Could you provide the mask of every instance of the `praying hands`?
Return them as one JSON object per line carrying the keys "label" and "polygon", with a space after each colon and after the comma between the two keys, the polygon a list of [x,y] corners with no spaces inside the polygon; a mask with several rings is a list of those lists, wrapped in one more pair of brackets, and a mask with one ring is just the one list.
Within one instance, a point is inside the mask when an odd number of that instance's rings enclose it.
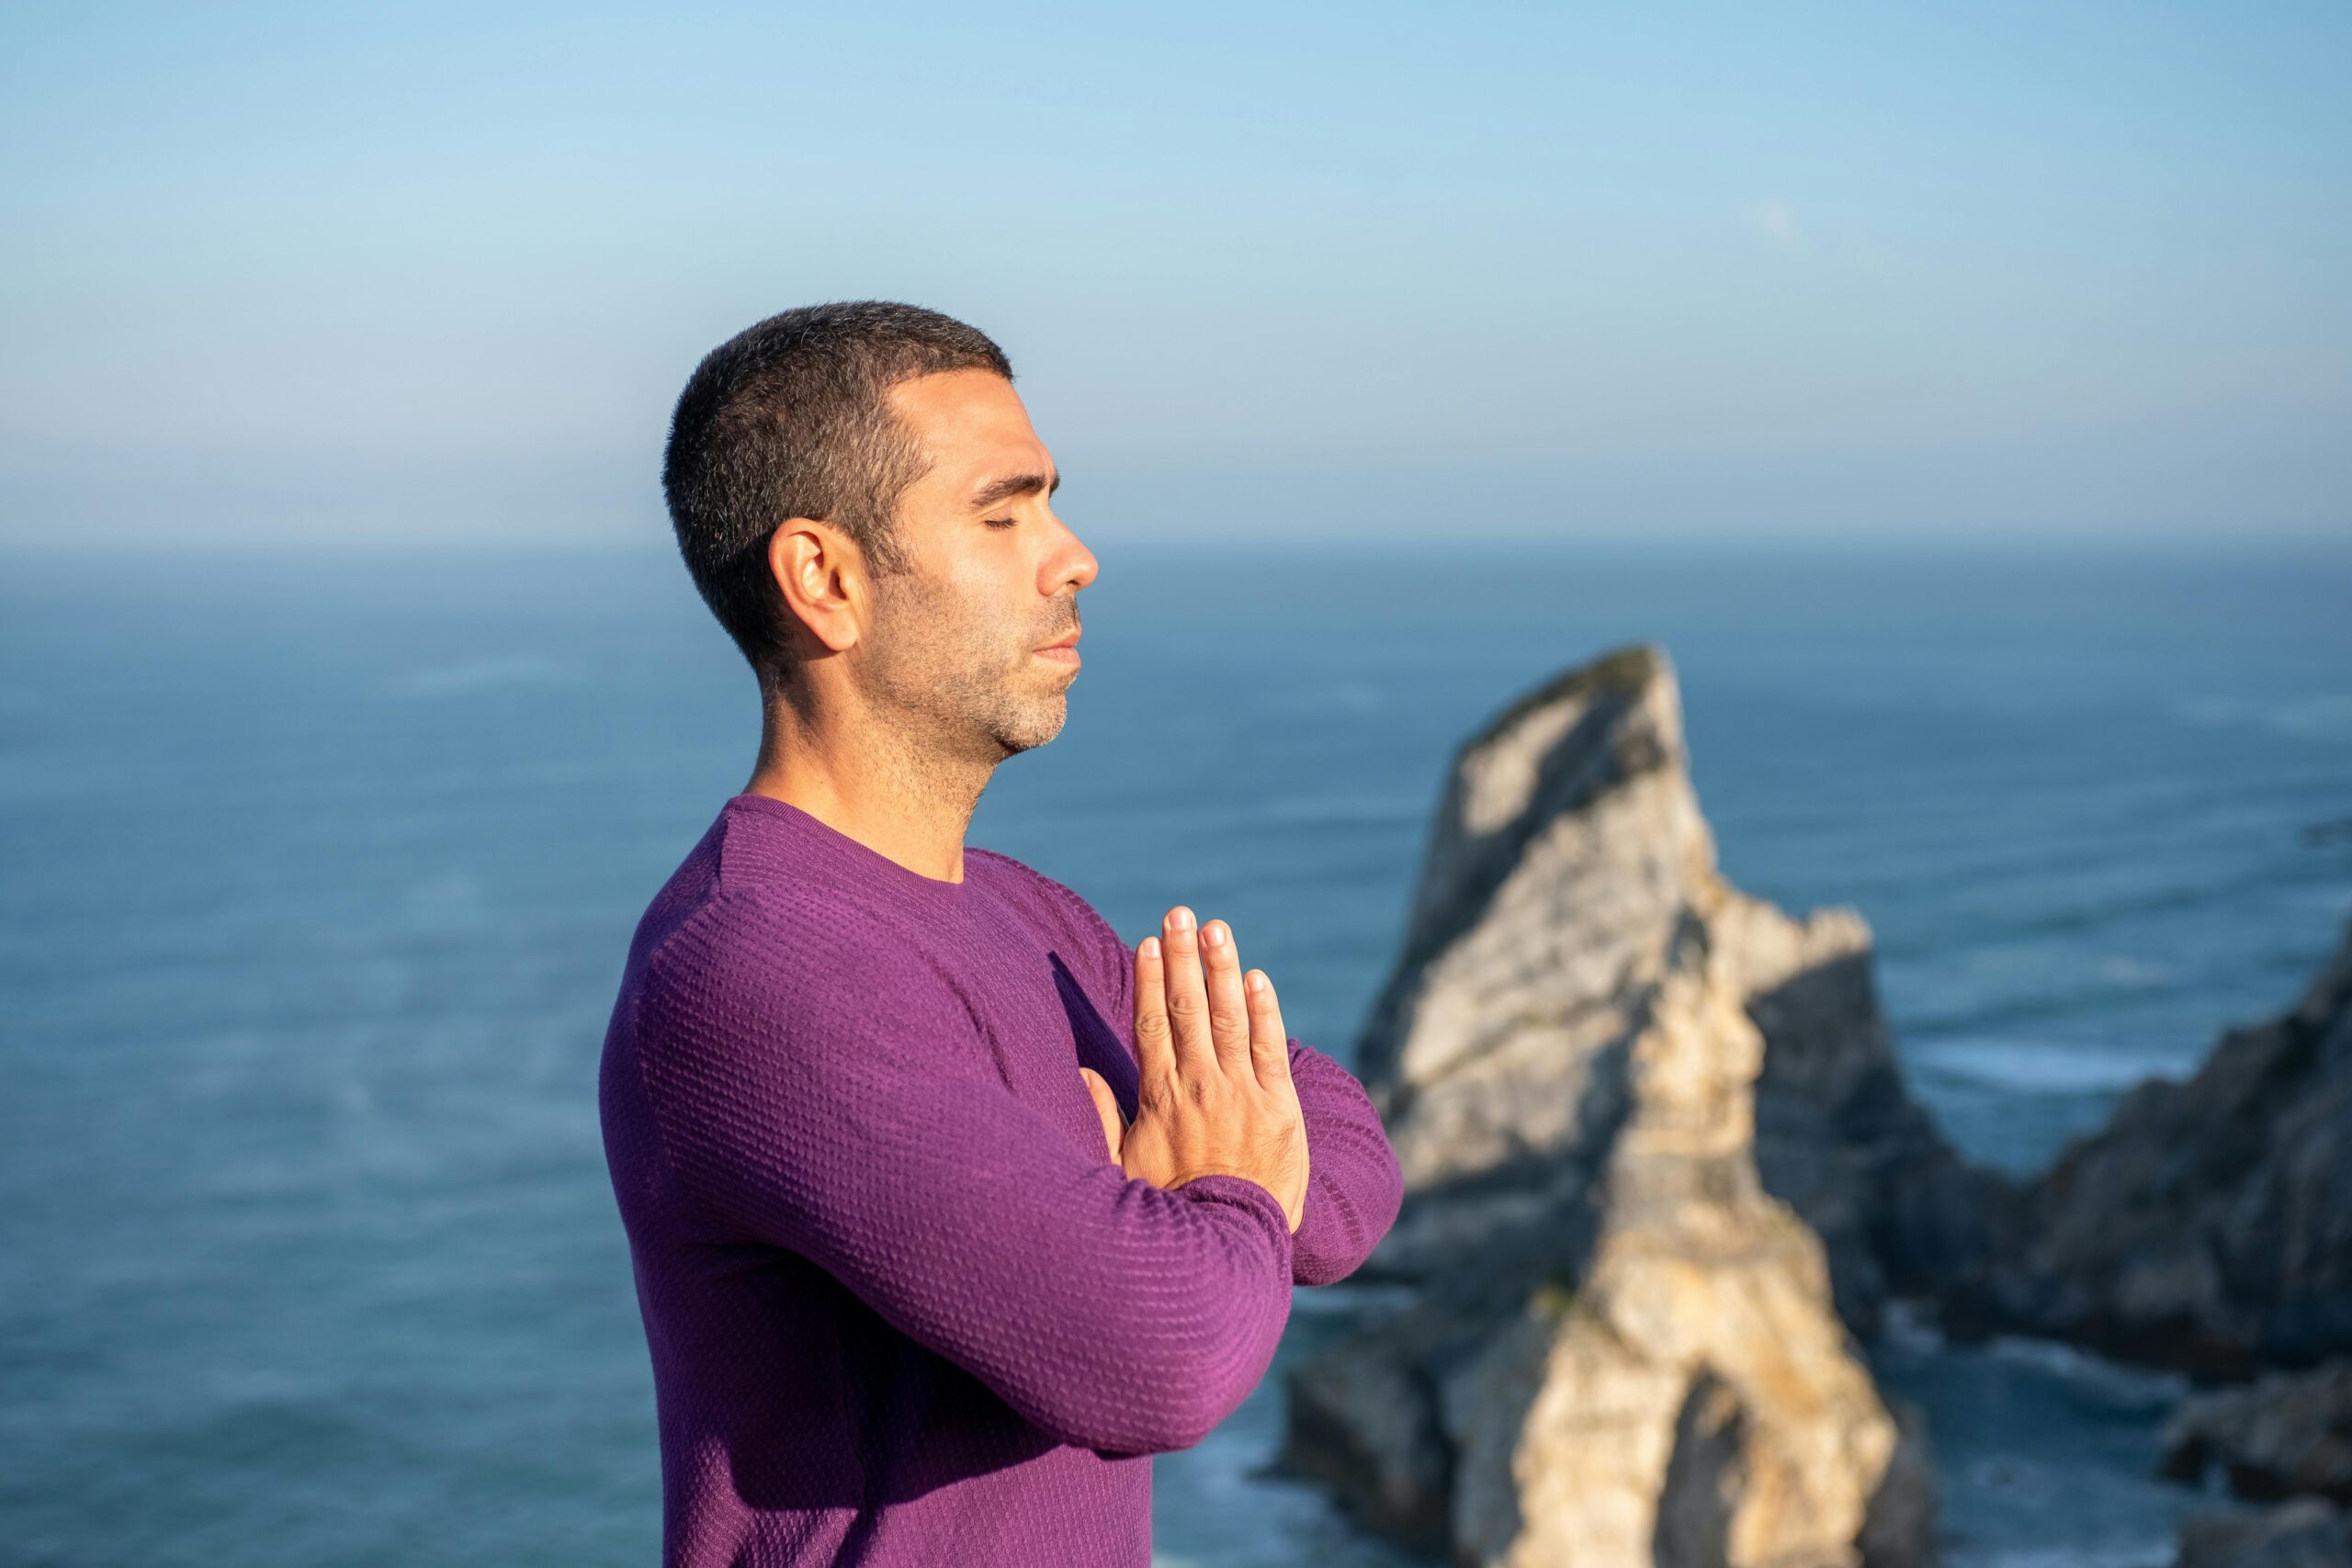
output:
{"label": "praying hands", "polygon": [[1196,929],[1192,909],[1180,905],[1168,911],[1160,936],[1143,939],[1135,952],[1135,1038],[1139,1071],[1136,1117],[1126,1124],[1110,1085],[1091,1068],[1080,1068],[1102,1120],[1110,1157],[1130,1175],[1166,1190],[1210,1173],[1239,1176],[1264,1187],[1279,1200],[1294,1234],[1302,1221],[1307,1190],[1308,1153],[1305,1122],[1291,1074],[1285,1032],[1271,980],[1260,970],[1242,971],[1230,927],[1220,919]]}

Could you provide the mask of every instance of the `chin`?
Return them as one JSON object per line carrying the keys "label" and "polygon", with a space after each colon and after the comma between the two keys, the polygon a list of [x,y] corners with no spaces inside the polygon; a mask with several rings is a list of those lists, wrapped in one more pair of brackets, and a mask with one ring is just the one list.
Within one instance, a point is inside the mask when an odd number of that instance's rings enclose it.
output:
{"label": "chin", "polygon": [[1023,715],[1022,721],[999,735],[1000,743],[1010,752],[1017,752],[1046,744],[1057,736],[1066,724],[1068,712],[1066,699],[1058,696]]}

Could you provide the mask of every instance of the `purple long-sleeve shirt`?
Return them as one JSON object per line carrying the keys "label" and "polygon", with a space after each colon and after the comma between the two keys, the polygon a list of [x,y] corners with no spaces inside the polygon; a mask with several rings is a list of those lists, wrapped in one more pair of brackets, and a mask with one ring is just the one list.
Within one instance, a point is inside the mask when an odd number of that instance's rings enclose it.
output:
{"label": "purple long-sleeve shirt", "polygon": [[777,799],[735,795],[650,905],[632,942],[604,1050],[599,1094],[607,1160],[628,1237],[655,1380],[669,1568],[729,1564],[1070,1564],[1143,1568],[1150,1562],[1151,1454],[1195,1444],[1256,1387],[1286,1324],[1292,1285],[1330,1283],[1353,1270],[1393,1223],[1402,1192],[1397,1164],[1363,1087],[1326,1055],[1288,1042],[1309,1144],[1309,1191],[1296,1234],[1270,1190],[1240,1177],[1210,1175],[1164,1191],[1114,1165],[1079,1066],[1094,1067],[1135,1113],[1131,949],[1080,896],[1010,857],[967,846],[960,884],[925,877]]}

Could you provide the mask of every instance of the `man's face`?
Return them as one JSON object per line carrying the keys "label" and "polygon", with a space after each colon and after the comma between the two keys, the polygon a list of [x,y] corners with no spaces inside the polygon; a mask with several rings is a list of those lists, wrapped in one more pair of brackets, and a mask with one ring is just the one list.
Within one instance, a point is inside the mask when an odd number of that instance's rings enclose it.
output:
{"label": "man's face", "polygon": [[990,763],[1055,739],[1067,718],[1067,693],[1079,669],[1069,652],[1050,657],[1038,650],[1079,628],[1075,593],[1097,576],[1097,561],[1050,509],[1058,474],[1011,382],[987,371],[959,370],[915,378],[892,388],[888,401],[924,449],[930,467],[900,497],[896,530],[912,566],[906,574],[875,579],[874,623],[864,644],[864,678],[892,705],[935,725],[933,742]]}

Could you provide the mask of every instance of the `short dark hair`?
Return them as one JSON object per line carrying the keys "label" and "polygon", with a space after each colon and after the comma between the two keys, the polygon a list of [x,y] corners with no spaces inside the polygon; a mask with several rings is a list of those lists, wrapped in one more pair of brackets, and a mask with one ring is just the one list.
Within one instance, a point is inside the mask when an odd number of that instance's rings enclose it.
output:
{"label": "short dark hair", "polygon": [[770,316],[710,351],[689,378],[673,413],[663,462],[664,494],[682,557],[703,599],[751,664],[765,694],[789,681],[786,614],[767,561],[767,547],[777,525],[796,515],[829,522],[853,538],[880,574],[901,572],[909,563],[893,521],[899,498],[925,468],[918,441],[890,410],[886,394],[903,379],[944,371],[978,368],[1012,379],[1012,367],[999,346],[979,331],[939,312],[903,303],[866,300],[815,304]]}

